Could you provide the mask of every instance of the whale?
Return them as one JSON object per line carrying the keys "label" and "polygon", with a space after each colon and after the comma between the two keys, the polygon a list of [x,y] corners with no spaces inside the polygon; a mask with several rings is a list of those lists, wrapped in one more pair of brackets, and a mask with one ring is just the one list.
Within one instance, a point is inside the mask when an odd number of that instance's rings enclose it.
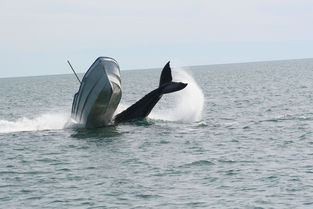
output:
{"label": "whale", "polygon": [[171,68],[169,61],[162,69],[158,86],[125,110],[119,113],[115,112],[121,100],[122,94],[120,70],[119,65],[115,59],[108,57],[98,57],[86,72],[82,80],[78,91],[74,96],[72,104],[71,118],[76,123],[80,124],[86,128],[96,128],[139,120],[143,120],[147,117],[163,95],[182,90],[189,84],[186,83],[173,81]]}
{"label": "whale", "polygon": [[158,88],[155,89],[146,95],[134,104],[132,105],[124,111],[120,113],[115,116],[114,121],[116,123],[128,122],[136,120],[141,120],[147,117],[150,113],[154,107],[164,94],[166,94],[178,91],[184,89],[187,85],[186,83],[178,82],[173,82],[172,79],[172,75],[170,66],[170,62],[168,62],[164,67],[161,74]]}

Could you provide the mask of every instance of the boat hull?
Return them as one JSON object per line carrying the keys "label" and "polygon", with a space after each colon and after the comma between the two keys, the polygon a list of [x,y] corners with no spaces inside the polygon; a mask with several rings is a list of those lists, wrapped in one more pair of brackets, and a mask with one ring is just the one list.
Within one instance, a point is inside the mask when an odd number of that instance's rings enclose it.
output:
{"label": "boat hull", "polygon": [[120,101],[122,95],[121,88],[120,70],[118,64],[114,59],[107,57],[99,57],[91,66],[84,76],[82,80],[81,85],[78,92],[74,96],[72,108],[72,119],[87,128],[93,128],[106,126],[111,124],[113,115]]}

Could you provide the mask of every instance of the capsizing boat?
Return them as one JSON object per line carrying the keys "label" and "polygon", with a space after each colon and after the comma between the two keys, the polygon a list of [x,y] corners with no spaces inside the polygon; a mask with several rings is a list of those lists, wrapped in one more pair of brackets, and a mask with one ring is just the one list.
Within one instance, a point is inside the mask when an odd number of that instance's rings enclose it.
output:
{"label": "capsizing boat", "polygon": [[117,61],[112,58],[108,57],[98,57],[95,61],[90,67],[82,79],[80,87],[78,91],[74,96],[72,107],[72,119],[78,123],[84,125],[84,127],[89,128],[102,127],[108,125],[112,122],[112,117],[121,99],[122,93],[121,88],[120,69]]}

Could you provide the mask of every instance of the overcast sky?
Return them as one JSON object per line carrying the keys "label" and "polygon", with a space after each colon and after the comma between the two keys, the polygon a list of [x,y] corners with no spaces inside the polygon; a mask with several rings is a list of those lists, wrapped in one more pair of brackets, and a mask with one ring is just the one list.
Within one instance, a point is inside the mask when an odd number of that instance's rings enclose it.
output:
{"label": "overcast sky", "polygon": [[95,59],[99,56],[109,56],[115,58],[119,63],[122,70],[132,69],[161,68],[168,60],[172,60],[174,65],[181,66],[283,59],[313,58],[313,1],[309,0],[181,0],[159,0],[155,1],[143,0],[47,0],[0,0],[0,77],[22,76],[70,73],[66,60],[69,59],[78,72],[85,72]]}

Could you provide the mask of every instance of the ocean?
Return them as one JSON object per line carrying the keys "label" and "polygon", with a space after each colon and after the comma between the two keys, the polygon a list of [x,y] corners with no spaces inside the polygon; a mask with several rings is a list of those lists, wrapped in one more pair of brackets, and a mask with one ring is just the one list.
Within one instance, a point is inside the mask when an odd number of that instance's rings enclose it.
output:
{"label": "ocean", "polygon": [[[74,93],[78,90],[79,84],[73,74],[65,75],[7,78],[0,78],[0,208],[218,208],[313,208],[313,59],[202,66],[178,68],[173,69],[173,80],[188,82],[188,86],[180,92],[164,95],[161,100],[146,120],[95,129],[84,129],[72,123],[70,119],[71,106]],[[123,95],[118,111],[124,109],[158,86],[161,69],[121,71]]]}

